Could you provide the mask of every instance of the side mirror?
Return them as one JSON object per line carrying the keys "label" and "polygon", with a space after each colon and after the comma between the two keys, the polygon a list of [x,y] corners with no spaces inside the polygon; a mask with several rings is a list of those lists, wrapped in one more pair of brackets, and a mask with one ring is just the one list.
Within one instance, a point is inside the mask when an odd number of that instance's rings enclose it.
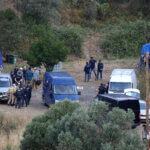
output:
{"label": "side mirror", "polygon": [[81,95],[81,91],[78,91],[78,95]]}

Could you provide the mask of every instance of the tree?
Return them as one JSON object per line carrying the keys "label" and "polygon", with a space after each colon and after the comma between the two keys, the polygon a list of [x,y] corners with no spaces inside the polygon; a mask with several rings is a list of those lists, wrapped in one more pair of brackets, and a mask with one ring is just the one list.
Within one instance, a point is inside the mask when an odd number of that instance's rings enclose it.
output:
{"label": "tree", "polygon": [[52,106],[47,113],[42,116],[35,118],[27,127],[24,133],[22,142],[21,143],[21,150],[31,149],[34,150],[38,149],[39,150],[49,150],[47,149],[56,150],[99,150],[139,150],[143,149],[143,146],[139,136],[136,131],[131,129],[131,125],[133,121],[134,115],[132,111],[130,110],[127,112],[118,108],[114,108],[112,111],[108,112],[108,107],[104,103],[100,102],[93,102],[89,107],[87,113],[79,104],[68,101],[63,101]]}
{"label": "tree", "polygon": [[20,45],[23,41],[25,44],[26,38],[26,29],[24,25],[19,19],[14,11],[15,10],[13,10],[9,8],[10,9],[8,9],[1,11],[0,12],[0,36],[0,50],[1,50],[3,54],[7,53],[11,51],[12,52],[19,52],[20,48]]}
{"label": "tree", "polygon": [[[54,65],[58,63],[60,61],[64,61],[66,58],[69,52],[68,48],[65,45],[63,41],[58,40],[56,36],[54,36],[52,32],[48,30],[43,30],[40,35],[37,34],[38,39],[34,42],[32,44],[30,48],[29,52],[27,56],[27,58],[29,65],[33,66],[37,66],[43,64],[44,64],[45,68],[49,71],[51,71],[53,69]],[[42,35],[44,36],[41,36]]]}

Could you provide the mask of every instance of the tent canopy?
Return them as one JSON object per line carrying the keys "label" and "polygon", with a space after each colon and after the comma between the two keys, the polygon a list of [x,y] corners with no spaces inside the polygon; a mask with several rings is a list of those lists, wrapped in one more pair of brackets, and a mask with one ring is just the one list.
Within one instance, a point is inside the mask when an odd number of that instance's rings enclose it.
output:
{"label": "tent canopy", "polygon": [[144,54],[146,54],[148,51],[150,55],[150,43],[147,44],[143,45],[142,48],[141,55]]}

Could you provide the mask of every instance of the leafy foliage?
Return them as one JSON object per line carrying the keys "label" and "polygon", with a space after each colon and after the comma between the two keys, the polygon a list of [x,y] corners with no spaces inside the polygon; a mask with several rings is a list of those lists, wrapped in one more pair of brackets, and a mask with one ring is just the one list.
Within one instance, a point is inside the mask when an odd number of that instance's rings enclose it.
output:
{"label": "leafy foliage", "polygon": [[114,56],[118,58],[129,57],[135,57],[139,55],[141,50],[141,46],[146,43],[149,43],[150,39],[150,34],[149,27],[150,29],[150,24],[149,22],[139,21],[135,23],[130,23],[121,25],[116,28],[116,29],[111,31],[107,34],[106,35],[103,41],[102,46],[105,56],[106,57]]}
{"label": "leafy foliage", "polygon": [[55,18],[58,16],[60,7],[62,3],[60,2],[62,1],[56,0],[37,0],[39,1],[35,0],[24,0],[22,1],[16,0],[16,5],[19,11],[20,10],[23,14],[23,18],[26,23],[33,24],[46,24],[50,21],[52,21],[51,19],[57,20]]}
{"label": "leafy foliage", "polygon": [[23,42],[25,43],[27,39],[26,36],[26,28],[19,19],[14,11],[15,10],[9,9],[5,9],[7,10],[0,11],[0,29],[1,27],[0,34],[0,48],[3,54],[7,53],[11,51],[12,52],[16,51],[19,55],[20,46]]}
{"label": "leafy foliage", "polygon": [[55,33],[61,41],[64,41],[65,45],[70,49],[70,53],[80,57],[82,56],[82,36],[79,31],[80,31],[80,28],[72,27],[65,27],[58,29],[53,29],[56,31],[54,31]]}
{"label": "leafy foliage", "polygon": [[[38,35],[41,36],[36,40],[38,41],[33,42],[29,51],[27,58],[29,65],[34,66],[35,66],[39,65],[44,64],[47,70],[52,70],[54,65],[61,61],[65,60],[66,57],[69,52],[68,48],[65,46],[64,42],[57,39],[58,38],[54,36],[52,32],[49,31],[48,30],[46,34],[46,29],[43,35],[45,36]],[[43,33],[42,31],[41,33]]]}
{"label": "leafy foliage", "polygon": [[31,149],[34,150],[38,149],[39,150],[45,150],[49,149],[54,150],[92,150],[124,150],[128,149],[130,150],[134,149],[139,150],[143,149],[143,146],[139,136],[135,131],[131,129],[131,126],[134,116],[131,110],[127,112],[117,108],[115,108],[110,112],[108,112],[108,107],[104,103],[100,102],[93,102],[89,107],[87,113],[79,104],[68,101],[64,101],[54,105],[42,116],[36,117],[27,127],[24,133],[23,137],[24,137],[21,143],[21,150]]}

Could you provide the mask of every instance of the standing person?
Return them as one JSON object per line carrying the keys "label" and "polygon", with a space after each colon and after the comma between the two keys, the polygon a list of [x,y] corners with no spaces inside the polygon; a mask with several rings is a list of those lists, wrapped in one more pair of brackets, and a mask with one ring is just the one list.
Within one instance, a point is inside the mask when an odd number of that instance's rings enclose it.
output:
{"label": "standing person", "polygon": [[9,89],[8,92],[10,94],[9,98],[8,105],[14,105],[14,99],[15,101],[14,93],[16,92],[15,85],[14,83]]}
{"label": "standing person", "polygon": [[27,108],[28,102],[27,96],[28,92],[25,86],[22,88],[22,100],[21,98],[22,102],[22,107],[24,107],[24,102]]}
{"label": "standing person", "polygon": [[29,105],[30,104],[30,100],[32,95],[32,87],[30,82],[29,81],[26,87],[27,91],[27,104]]}
{"label": "standing person", "polygon": [[37,89],[37,84],[36,83],[39,79],[39,72],[35,66],[33,76],[33,89]]}
{"label": "standing person", "polygon": [[11,71],[10,76],[11,74],[12,83],[15,84],[15,79],[16,77],[13,71]]}
{"label": "standing person", "polygon": [[97,66],[97,81],[99,78],[99,72],[100,74],[100,78],[102,81],[102,74],[104,66],[102,62],[101,61],[100,59],[99,62]]}
{"label": "standing person", "polygon": [[90,79],[91,77],[92,70],[94,72],[95,76],[96,80],[97,79],[95,70],[95,66],[96,60],[92,57],[91,57],[89,62],[90,68]]}
{"label": "standing person", "polygon": [[15,77],[15,83],[16,85],[20,84],[22,77],[22,76],[19,72],[19,70],[17,74]]}
{"label": "standing person", "polygon": [[18,106],[19,110],[21,108],[21,104],[22,94],[22,88],[21,90],[20,85],[19,83],[16,91],[15,94],[14,94],[16,98],[16,102],[15,107],[16,109]]}
{"label": "standing person", "polygon": [[17,73],[19,70],[17,65],[14,70],[14,74],[17,75]]}
{"label": "standing person", "polygon": [[89,81],[90,77],[90,67],[88,62],[86,62],[86,64],[84,68],[85,76],[85,82]]}
{"label": "standing person", "polygon": [[33,72],[31,71],[31,67],[29,67],[29,68],[26,72],[26,82],[31,82],[33,77]]}
{"label": "standing person", "polygon": [[25,65],[23,68],[23,75],[25,82],[26,80],[26,73],[27,69]]}
{"label": "standing person", "polygon": [[101,83],[98,90],[99,90],[98,94],[104,94],[106,91],[105,85]]}

